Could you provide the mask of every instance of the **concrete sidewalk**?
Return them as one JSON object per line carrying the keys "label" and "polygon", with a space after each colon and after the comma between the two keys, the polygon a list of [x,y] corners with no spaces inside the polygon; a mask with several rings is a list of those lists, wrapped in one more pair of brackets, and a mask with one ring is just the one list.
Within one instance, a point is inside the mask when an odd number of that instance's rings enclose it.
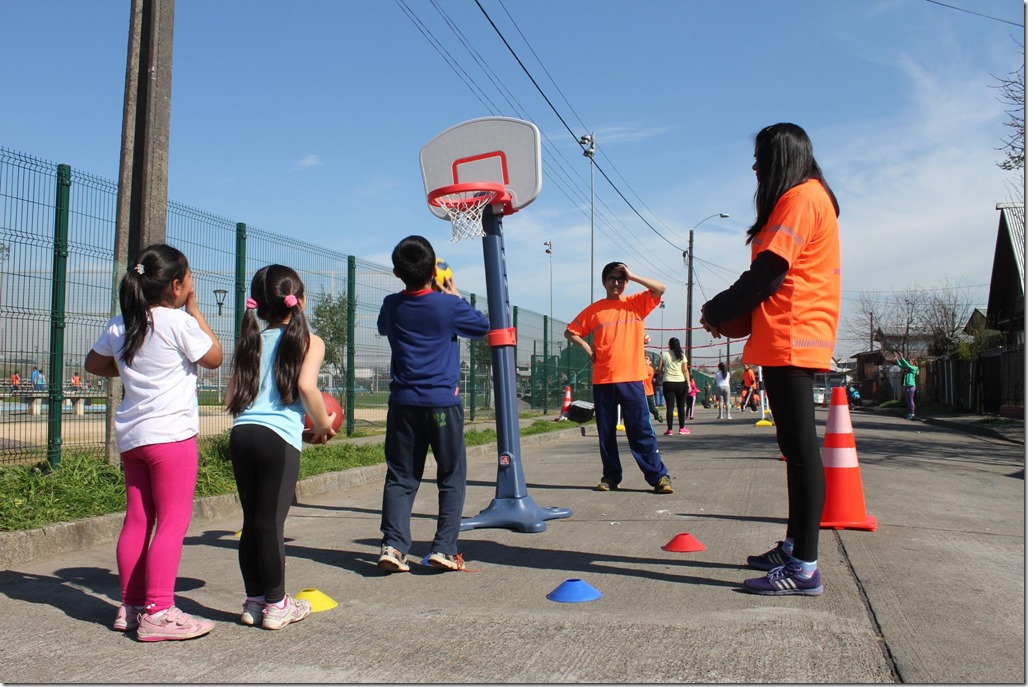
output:
{"label": "concrete sidewalk", "polygon": [[[410,574],[384,575],[376,569],[382,466],[304,480],[287,525],[288,591],[317,587],[340,605],[277,633],[236,624],[243,594],[235,554],[240,516],[232,498],[198,507],[180,569],[178,605],[219,622],[212,634],[194,641],[148,645],[108,629],[120,597],[111,534],[77,539],[62,551],[4,566],[0,581],[0,682],[831,682],[1024,682],[1024,448],[1014,443],[873,413],[852,413],[868,513],[879,518],[877,532],[822,530],[819,560],[826,591],[821,597],[759,597],[740,591],[741,580],[759,574],[744,567],[746,555],[762,552],[785,534],[785,479],[772,428],[757,428],[750,413],[726,423],[700,408],[690,436],[661,437],[661,451],[672,475],[675,494],[651,493],[627,452],[625,489],[604,494],[592,490],[600,475],[594,426],[522,439],[522,460],[531,496],[541,506],[568,506],[575,514],[534,535],[490,529],[462,533],[461,549],[473,573],[441,573],[419,565]],[[487,506],[495,491],[495,448],[472,449],[465,514],[471,516]],[[434,528],[435,484],[426,481],[415,505],[413,558],[424,556]],[[568,605],[549,601],[545,595],[569,578],[583,579],[604,595],[596,601]],[[668,553],[660,547],[684,531],[707,547],[696,553]]]}

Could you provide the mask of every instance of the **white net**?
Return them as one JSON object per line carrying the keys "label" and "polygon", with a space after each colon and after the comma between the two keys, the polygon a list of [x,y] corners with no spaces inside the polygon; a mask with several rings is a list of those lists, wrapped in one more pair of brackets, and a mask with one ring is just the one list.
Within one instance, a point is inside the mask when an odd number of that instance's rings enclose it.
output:
{"label": "white net", "polygon": [[482,219],[485,206],[493,202],[497,194],[495,191],[478,189],[467,191],[461,191],[444,195],[437,199],[438,206],[446,210],[450,219],[453,228],[451,241],[455,243],[463,239],[481,237],[485,235]]}

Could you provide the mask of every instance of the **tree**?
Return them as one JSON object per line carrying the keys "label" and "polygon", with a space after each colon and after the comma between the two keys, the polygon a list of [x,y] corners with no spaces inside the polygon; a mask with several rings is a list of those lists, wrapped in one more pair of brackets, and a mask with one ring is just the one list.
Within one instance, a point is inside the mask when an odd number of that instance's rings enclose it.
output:
{"label": "tree", "polygon": [[935,292],[926,300],[922,317],[922,325],[926,335],[931,336],[931,341],[929,353],[941,356],[956,350],[960,339],[960,335],[967,324],[973,309],[970,299],[967,295],[967,291],[952,287],[947,281],[946,288]]}
{"label": "tree", "polygon": [[1005,151],[1006,158],[997,165],[1006,171],[1024,170],[1024,140],[1025,124],[1024,115],[1025,109],[1024,64],[1004,77],[992,77],[998,82],[996,86],[1000,93],[999,100],[1004,106],[1009,118],[1005,125],[1013,131],[1004,140],[1004,145],[998,150]]}
{"label": "tree", "polygon": [[323,339],[325,343],[325,354],[324,365],[338,374],[344,369],[345,357],[344,353],[347,342],[347,295],[342,293],[334,297],[322,291],[312,299],[313,305],[308,312],[308,320],[311,330]]}
{"label": "tree", "polygon": [[877,330],[881,328],[885,306],[874,297],[872,293],[861,291],[857,299],[856,312],[841,323],[844,331],[848,338],[859,341],[864,341],[866,336],[869,343],[869,350],[873,348],[874,336]]}

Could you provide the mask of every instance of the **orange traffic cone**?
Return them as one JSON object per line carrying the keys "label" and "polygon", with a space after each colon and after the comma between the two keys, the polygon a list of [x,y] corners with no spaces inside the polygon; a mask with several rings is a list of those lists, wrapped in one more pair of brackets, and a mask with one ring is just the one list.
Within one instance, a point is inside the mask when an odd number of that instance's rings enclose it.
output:
{"label": "orange traffic cone", "polygon": [[563,404],[559,414],[555,421],[569,420],[568,413],[572,402],[571,387],[566,385]]}
{"label": "orange traffic cone", "polygon": [[820,524],[820,528],[839,529],[855,529],[873,531],[877,529],[876,517],[866,515],[862,485],[846,392],[843,387],[834,387],[832,393],[822,455],[826,483],[825,500]]}

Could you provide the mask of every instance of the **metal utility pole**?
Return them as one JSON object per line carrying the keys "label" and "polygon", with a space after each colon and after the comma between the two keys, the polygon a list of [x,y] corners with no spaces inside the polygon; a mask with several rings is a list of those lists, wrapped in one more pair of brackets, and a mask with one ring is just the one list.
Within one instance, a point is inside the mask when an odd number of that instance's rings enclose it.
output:
{"label": "metal utility pole", "polygon": [[595,271],[594,210],[595,206],[594,191],[594,174],[595,164],[594,160],[595,148],[595,138],[593,134],[587,134],[580,137],[580,144],[589,146],[583,152],[583,156],[587,157],[590,161],[590,303],[595,300],[594,292],[595,284]]}
{"label": "metal utility pole", "polygon": [[693,247],[694,231],[704,222],[715,217],[728,218],[730,214],[724,213],[715,213],[699,221],[689,232],[688,243],[688,249],[683,255],[687,263],[687,304],[685,342],[685,352],[686,358],[692,365],[692,356],[691,351],[692,347],[693,279]]}

